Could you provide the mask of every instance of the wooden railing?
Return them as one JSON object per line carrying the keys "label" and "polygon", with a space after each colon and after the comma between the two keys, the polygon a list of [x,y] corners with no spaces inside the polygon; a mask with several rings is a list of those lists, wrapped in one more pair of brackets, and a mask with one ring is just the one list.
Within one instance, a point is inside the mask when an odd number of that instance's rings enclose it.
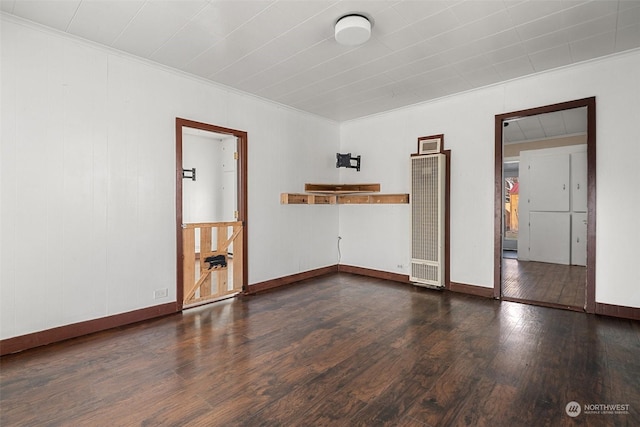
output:
{"label": "wooden railing", "polygon": [[[243,222],[218,222],[216,223],[193,223],[183,224],[183,252],[184,260],[183,275],[184,293],[183,304],[187,305],[205,302],[238,293],[242,290],[243,258]],[[212,265],[205,260],[216,255],[223,255],[226,265]],[[199,251],[196,245],[199,240]]]}

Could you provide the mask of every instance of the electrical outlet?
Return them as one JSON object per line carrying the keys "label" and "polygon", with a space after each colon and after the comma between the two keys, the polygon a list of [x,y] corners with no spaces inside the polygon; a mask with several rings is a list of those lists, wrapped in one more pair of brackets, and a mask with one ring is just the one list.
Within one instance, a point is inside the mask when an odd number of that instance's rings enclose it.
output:
{"label": "electrical outlet", "polygon": [[397,268],[404,269],[404,265],[402,264],[397,264]]}
{"label": "electrical outlet", "polygon": [[154,291],[154,299],[158,299],[167,297],[168,295],[168,289],[166,288],[162,289],[159,289]]}

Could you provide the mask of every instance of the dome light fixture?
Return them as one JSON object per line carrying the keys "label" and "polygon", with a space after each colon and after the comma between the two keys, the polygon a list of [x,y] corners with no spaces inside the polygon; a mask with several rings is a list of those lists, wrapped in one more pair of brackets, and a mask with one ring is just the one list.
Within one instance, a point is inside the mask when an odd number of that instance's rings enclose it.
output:
{"label": "dome light fixture", "polygon": [[356,46],[364,43],[370,38],[371,32],[371,22],[364,16],[357,14],[350,14],[342,17],[335,23],[335,38],[338,43],[348,46]]}

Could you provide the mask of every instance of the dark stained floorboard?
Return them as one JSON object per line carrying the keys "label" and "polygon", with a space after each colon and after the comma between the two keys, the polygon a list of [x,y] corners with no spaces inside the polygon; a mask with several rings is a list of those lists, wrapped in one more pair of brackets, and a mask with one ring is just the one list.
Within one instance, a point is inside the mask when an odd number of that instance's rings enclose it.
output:
{"label": "dark stained floorboard", "polygon": [[586,267],[580,266],[566,265],[529,261],[521,261],[509,258],[502,258],[502,296],[522,300],[542,302],[572,307],[585,307],[586,272]]}
{"label": "dark stained floorboard", "polygon": [[[429,290],[346,274],[334,274],[255,296],[229,300],[188,310],[184,313],[91,335],[0,358],[0,426],[162,426],[437,426],[640,425],[640,322]],[[630,404],[629,414],[566,416],[565,406],[569,402]]]}

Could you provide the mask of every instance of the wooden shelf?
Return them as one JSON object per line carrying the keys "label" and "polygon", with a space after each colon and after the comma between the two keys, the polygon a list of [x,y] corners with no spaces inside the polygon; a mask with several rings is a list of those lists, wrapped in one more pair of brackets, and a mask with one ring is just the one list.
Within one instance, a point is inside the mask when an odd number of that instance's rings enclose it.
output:
{"label": "wooden shelf", "polygon": [[409,203],[409,194],[358,194],[328,195],[306,194],[294,193],[281,193],[281,204],[405,204]]}
{"label": "wooden shelf", "polygon": [[342,195],[338,196],[338,204],[409,204],[409,194],[375,194],[373,195]]}
{"label": "wooden shelf", "polygon": [[305,192],[315,193],[336,194],[361,193],[365,193],[380,192],[380,183],[366,184],[321,184],[305,183]]}
{"label": "wooden shelf", "polygon": [[281,204],[336,204],[336,196],[334,195],[303,194],[295,193],[281,193]]}
{"label": "wooden shelf", "polygon": [[305,183],[305,193],[281,193],[281,204],[327,204],[331,205],[336,204],[405,204],[409,203],[409,194],[362,194],[365,193],[378,193],[380,190],[380,183],[362,184],[319,184]]}

